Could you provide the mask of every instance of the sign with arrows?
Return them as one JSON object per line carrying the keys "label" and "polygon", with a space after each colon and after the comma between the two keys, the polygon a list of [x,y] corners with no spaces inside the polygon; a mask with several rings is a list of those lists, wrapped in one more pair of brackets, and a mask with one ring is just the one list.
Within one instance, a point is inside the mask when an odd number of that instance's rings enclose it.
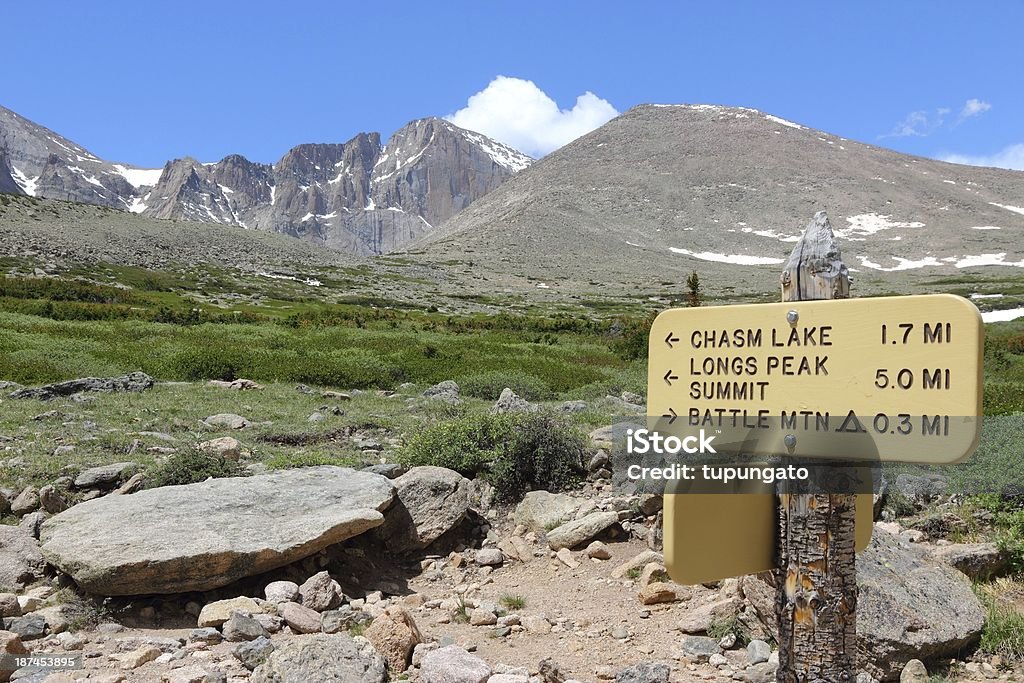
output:
{"label": "sign with arrows", "polygon": [[[797,457],[857,458],[864,440],[843,437],[870,435],[881,460],[940,464],[956,462],[973,452],[980,435],[983,322],[976,307],[964,298],[949,295],[918,296],[810,301],[718,307],[681,308],[664,311],[652,324],[649,352],[648,415],[659,428],[715,430],[722,435],[717,442],[730,443],[730,429],[741,443],[750,431],[783,432],[787,438],[784,453]],[[778,440],[766,438],[764,448],[780,449]]]}

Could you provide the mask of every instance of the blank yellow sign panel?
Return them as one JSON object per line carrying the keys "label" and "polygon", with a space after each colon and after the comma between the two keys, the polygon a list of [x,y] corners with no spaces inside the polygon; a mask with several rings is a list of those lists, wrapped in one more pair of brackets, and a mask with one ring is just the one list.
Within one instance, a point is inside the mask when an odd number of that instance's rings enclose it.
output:
{"label": "blank yellow sign panel", "polygon": [[[664,499],[664,557],[669,576],[678,583],[691,585],[771,570],[776,566],[776,498],[774,493],[724,494],[671,494],[666,492]],[[872,494],[857,494],[856,513],[856,548],[859,553],[870,541],[873,523]]]}

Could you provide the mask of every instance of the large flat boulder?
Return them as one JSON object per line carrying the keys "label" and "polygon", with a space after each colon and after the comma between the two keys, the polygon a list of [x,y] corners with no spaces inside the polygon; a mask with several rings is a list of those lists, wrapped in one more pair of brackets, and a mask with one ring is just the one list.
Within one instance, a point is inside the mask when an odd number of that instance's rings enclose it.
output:
{"label": "large flat boulder", "polygon": [[47,385],[37,388],[24,388],[17,390],[10,394],[10,398],[24,399],[51,400],[57,398],[85,392],[111,393],[116,392],[141,392],[153,387],[155,383],[153,378],[142,372],[135,372],[124,375],[110,378],[82,378]]}
{"label": "large flat boulder", "polygon": [[381,524],[384,510],[391,506],[395,493],[391,481],[379,475],[339,467],[325,466],[280,471],[256,476],[214,479],[194,484],[149,489],[129,496],[109,496],[84,502],[45,521],[41,532],[42,552],[46,560],[74,578],[81,588],[96,595],[164,594],[208,590],[294,562]]}

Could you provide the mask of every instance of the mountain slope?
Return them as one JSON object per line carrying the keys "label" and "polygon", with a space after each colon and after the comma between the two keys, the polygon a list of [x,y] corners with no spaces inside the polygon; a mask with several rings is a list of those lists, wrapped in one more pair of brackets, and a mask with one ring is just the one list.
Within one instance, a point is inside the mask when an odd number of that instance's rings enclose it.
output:
{"label": "mountain slope", "polygon": [[74,143],[6,109],[0,108],[0,151],[9,161],[0,167],[0,188],[4,191],[102,205],[160,218],[234,225],[252,229],[284,233],[347,252],[364,255],[388,253],[426,233],[530,164],[530,158],[507,146],[435,118],[415,120],[396,132],[384,146],[378,133],[361,133],[344,144],[302,144],[291,149],[274,165],[255,163],[237,154],[208,165],[187,157],[168,162],[163,169],[142,169],[105,162]]}
{"label": "mountain slope", "polygon": [[6,156],[7,168],[21,194],[101,205],[113,208],[126,209],[130,207],[142,188],[155,182],[158,173],[121,164],[113,164],[105,161],[73,142],[5,108],[0,105],[0,155]]}
{"label": "mountain slope", "polygon": [[658,283],[679,283],[696,268],[710,287],[774,292],[781,263],[815,210],[828,211],[847,262],[861,280],[878,288],[888,283],[982,268],[1024,268],[1024,195],[1024,173],[956,165],[910,156],[841,138],[752,110],[707,105],[639,106],[548,156],[452,218],[439,229],[408,248],[424,264],[466,259],[487,275],[488,287],[559,287],[581,292],[618,283],[627,289],[656,290]]}

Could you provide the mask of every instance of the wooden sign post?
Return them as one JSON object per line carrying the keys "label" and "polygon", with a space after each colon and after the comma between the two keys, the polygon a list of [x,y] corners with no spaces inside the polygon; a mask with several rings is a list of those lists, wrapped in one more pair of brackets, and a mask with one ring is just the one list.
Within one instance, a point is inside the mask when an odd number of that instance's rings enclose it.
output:
{"label": "wooden sign post", "polygon": [[[672,579],[682,583],[703,583],[743,574],[775,571],[780,654],[778,680],[787,683],[852,683],[856,662],[856,603],[855,552],[867,546],[872,528],[872,498],[864,473],[870,462],[954,463],[971,456],[980,438],[983,326],[978,308],[965,299],[947,294],[849,299],[850,280],[825,212],[818,212],[805,230],[782,273],[782,303],[668,309],[655,318],[649,335],[648,433],[678,440],[713,439],[715,457],[718,465],[761,465],[783,458],[779,476],[748,475],[727,486],[726,471],[738,468],[701,465],[701,456],[662,452],[644,464],[689,464],[692,471],[652,477],[671,480],[664,484],[665,564]],[[786,475],[794,466],[806,474]],[[807,486],[828,481],[826,488]]]}
{"label": "wooden sign post", "polygon": [[[778,502],[778,561],[775,608],[778,626],[779,660],[776,680],[780,683],[830,683],[851,682],[855,679],[857,650],[856,627],[857,590],[855,556],[855,527],[856,495],[831,493],[793,494],[781,492]],[[849,298],[849,270],[843,262],[826,214],[818,211],[793,250],[781,276],[783,302]]]}

